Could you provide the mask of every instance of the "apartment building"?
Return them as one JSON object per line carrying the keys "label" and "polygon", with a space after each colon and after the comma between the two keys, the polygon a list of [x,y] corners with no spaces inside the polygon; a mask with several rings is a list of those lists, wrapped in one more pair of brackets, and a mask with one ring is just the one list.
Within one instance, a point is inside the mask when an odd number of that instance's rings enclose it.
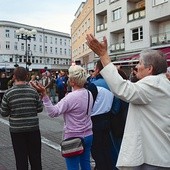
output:
{"label": "apartment building", "polygon": [[158,49],[162,51],[167,54],[167,59],[170,66],[170,4],[170,0],[95,0],[94,6],[95,8],[95,36],[100,40],[102,40],[103,36],[106,36],[108,41],[108,51],[111,58],[113,62],[126,66],[132,65],[131,66],[135,65],[138,60],[139,56],[139,52],[144,49]]}
{"label": "apartment building", "polygon": [[72,54],[72,62],[83,66],[88,70],[94,69],[94,53],[90,50],[86,44],[86,35],[90,33],[94,34],[94,1],[92,0],[87,0],[86,2],[82,2],[79,7],[75,14],[75,18],[71,25],[71,36]]}
{"label": "apartment building", "polygon": [[[45,29],[43,28],[26,25],[19,23],[7,21],[0,21],[0,69],[4,68],[9,71],[13,69],[17,65],[25,67],[26,63],[26,44],[27,44],[27,49],[29,65],[29,70],[37,70],[44,69],[45,67],[49,69],[50,70],[54,69],[52,70],[68,69],[71,63],[71,38],[69,34],[52,30]],[[21,28],[25,28],[23,29],[29,30],[36,29],[37,32],[35,36],[35,39],[28,40],[27,43],[26,43],[26,40],[20,39],[18,40],[16,32],[16,31]]]}

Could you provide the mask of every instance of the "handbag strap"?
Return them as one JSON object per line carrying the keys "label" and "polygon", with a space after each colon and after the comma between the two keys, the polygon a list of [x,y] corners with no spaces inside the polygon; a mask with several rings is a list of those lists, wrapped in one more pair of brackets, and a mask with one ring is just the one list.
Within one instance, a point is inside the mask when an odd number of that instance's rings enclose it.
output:
{"label": "handbag strap", "polygon": [[88,115],[89,108],[90,96],[89,90],[87,90],[88,94],[88,102],[86,114]]}

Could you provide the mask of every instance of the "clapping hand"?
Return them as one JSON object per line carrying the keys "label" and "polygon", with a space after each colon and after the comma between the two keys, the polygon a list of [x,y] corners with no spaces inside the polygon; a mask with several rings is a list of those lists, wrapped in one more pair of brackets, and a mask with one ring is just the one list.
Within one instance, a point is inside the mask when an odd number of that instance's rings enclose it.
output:
{"label": "clapping hand", "polygon": [[37,91],[39,93],[43,96],[42,97],[46,95],[47,95],[45,87],[40,83],[38,82],[32,82],[34,81],[30,82],[30,83]]}
{"label": "clapping hand", "polygon": [[103,41],[101,42],[100,42],[91,34],[87,34],[86,41],[87,39],[87,44],[91,50],[95,52],[100,58],[103,65],[104,66],[111,62],[110,58],[107,52],[107,41],[106,37],[103,37]]}

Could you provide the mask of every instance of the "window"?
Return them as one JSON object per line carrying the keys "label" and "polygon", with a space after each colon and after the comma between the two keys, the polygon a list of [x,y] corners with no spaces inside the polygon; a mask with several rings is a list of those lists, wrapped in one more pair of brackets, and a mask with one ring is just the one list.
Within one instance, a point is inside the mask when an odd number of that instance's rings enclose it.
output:
{"label": "window", "polygon": [[32,63],[35,63],[35,58],[36,57],[32,56]]}
{"label": "window", "polygon": [[40,63],[42,63],[42,57],[40,57]]}
{"label": "window", "polygon": [[45,36],[45,43],[47,43],[47,36]]}
{"label": "window", "polygon": [[36,51],[36,45],[34,45],[34,51]]}
{"label": "window", "polygon": [[68,59],[66,59],[66,65],[69,65],[70,64],[70,60]]}
{"label": "window", "polygon": [[5,30],[6,36],[8,39],[10,36],[10,30]]}
{"label": "window", "polygon": [[55,54],[58,54],[58,50],[56,46],[55,50]]}
{"label": "window", "polygon": [[[87,22],[85,22],[84,32],[85,31],[87,31]],[[81,33],[79,29],[79,35]]]}
{"label": "window", "polygon": [[82,47],[82,52],[86,51],[85,50],[85,44],[83,44]]}
{"label": "window", "polygon": [[16,31],[15,29],[14,32],[14,38],[17,38]]}
{"label": "window", "polygon": [[21,43],[21,50],[24,51],[24,43]]}
{"label": "window", "polygon": [[9,50],[10,48],[10,42],[8,41],[6,41],[6,49]]}
{"label": "window", "polygon": [[39,35],[39,41],[42,42],[42,35]]}
{"label": "window", "polygon": [[60,55],[62,55],[62,48],[60,48]]}
{"label": "window", "polygon": [[53,49],[54,48],[50,47],[50,53],[53,53]]}
{"label": "window", "polygon": [[56,58],[54,58],[54,64],[56,64]]}
{"label": "window", "polygon": [[42,45],[40,45],[39,48],[40,53],[42,53]]}
{"label": "window", "polygon": [[120,19],[121,17],[121,8],[119,8],[113,11],[113,21],[116,20]]}
{"label": "window", "polygon": [[90,25],[90,17],[87,22],[87,26],[89,29]]}
{"label": "window", "polygon": [[55,44],[57,44],[57,38],[55,38]]}
{"label": "window", "polygon": [[47,53],[47,46],[45,46],[45,53]]}
{"label": "window", "polygon": [[59,64],[59,59],[57,57],[57,64]]}
{"label": "window", "polygon": [[14,50],[18,50],[18,43],[16,41],[14,44]]}
{"label": "window", "polygon": [[167,0],[153,0],[153,6],[158,5],[164,3],[169,1]]}
{"label": "window", "polygon": [[53,37],[50,37],[50,43],[53,44]]}
{"label": "window", "polygon": [[60,39],[60,45],[62,45],[62,39]]}
{"label": "window", "polygon": [[30,44],[28,44],[28,52],[31,48],[30,47]]}
{"label": "window", "polygon": [[141,40],[143,39],[143,28],[141,27],[137,27],[139,28],[132,29],[132,41]]}

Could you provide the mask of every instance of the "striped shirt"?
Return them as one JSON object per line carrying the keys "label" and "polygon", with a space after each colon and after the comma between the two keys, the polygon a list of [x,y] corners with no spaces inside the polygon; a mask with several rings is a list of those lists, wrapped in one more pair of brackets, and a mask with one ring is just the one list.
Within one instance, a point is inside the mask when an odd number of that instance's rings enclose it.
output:
{"label": "striped shirt", "polygon": [[37,113],[42,112],[43,108],[42,103],[36,90],[28,85],[29,84],[25,84],[23,85],[15,85],[11,88],[6,91],[2,100],[0,111],[1,115],[5,117],[9,116],[10,131],[13,132],[17,132],[15,133],[22,132],[33,131],[39,129],[39,120],[37,114]]}

